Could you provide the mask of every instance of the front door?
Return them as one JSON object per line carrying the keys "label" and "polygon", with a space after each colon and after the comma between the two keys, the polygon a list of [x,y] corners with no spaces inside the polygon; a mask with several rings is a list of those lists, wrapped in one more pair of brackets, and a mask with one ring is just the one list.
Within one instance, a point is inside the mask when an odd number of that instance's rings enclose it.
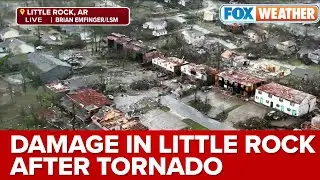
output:
{"label": "front door", "polygon": [[270,107],[274,108],[273,107],[273,102],[271,102],[270,105]]}
{"label": "front door", "polygon": [[260,98],[260,103],[263,104],[263,97]]}
{"label": "front door", "polygon": [[285,106],[281,105],[280,110],[283,111],[284,111],[284,107]]}

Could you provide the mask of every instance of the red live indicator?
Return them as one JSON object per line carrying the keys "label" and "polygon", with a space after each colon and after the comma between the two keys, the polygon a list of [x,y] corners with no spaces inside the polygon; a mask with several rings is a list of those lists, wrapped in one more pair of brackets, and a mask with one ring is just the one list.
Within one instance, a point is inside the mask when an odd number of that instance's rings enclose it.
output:
{"label": "red live indicator", "polygon": [[22,7],[16,9],[16,20],[17,24],[22,25],[46,25],[50,26],[59,25],[74,25],[109,26],[125,26],[130,24],[130,9],[126,7],[113,8],[101,7],[98,8],[88,7],[75,8],[71,7],[70,8],[62,7],[49,8],[43,7]]}

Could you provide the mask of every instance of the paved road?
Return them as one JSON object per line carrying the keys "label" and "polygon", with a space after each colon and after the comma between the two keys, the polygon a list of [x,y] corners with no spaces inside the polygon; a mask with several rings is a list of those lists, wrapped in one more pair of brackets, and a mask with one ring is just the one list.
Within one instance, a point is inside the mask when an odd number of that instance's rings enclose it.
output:
{"label": "paved road", "polygon": [[215,130],[226,130],[235,129],[225,124],[219,122],[213,119],[211,119],[207,117],[197,110],[192,107],[189,106],[181,101],[176,99],[171,95],[166,95],[168,96],[163,96],[161,99],[161,103],[166,106],[168,106],[171,110],[180,115],[184,117],[182,118],[187,118],[191,119],[200,124],[203,126],[207,127],[208,129]]}

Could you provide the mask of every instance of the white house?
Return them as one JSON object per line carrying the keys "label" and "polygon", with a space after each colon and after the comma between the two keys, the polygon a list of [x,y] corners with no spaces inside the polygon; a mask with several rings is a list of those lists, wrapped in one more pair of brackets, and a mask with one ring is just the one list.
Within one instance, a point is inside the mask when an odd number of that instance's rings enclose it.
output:
{"label": "white house", "polygon": [[320,49],[319,49],[317,50],[316,50],[312,52],[308,53],[308,58],[313,62],[317,64],[320,64]]}
{"label": "white house", "polygon": [[256,29],[257,30],[250,30],[244,31],[244,34],[246,34],[250,41],[254,43],[258,43],[265,42],[268,38],[268,32],[264,30],[260,30]]}
{"label": "white house", "polygon": [[290,41],[287,41],[281,42],[276,45],[276,49],[281,53],[286,54],[292,54],[297,51],[297,46],[295,42],[288,40]]}
{"label": "white house", "polygon": [[153,36],[162,36],[167,34],[168,33],[166,29],[163,29],[159,30],[153,30],[152,33]]}
{"label": "white house", "polygon": [[4,40],[3,41],[7,39],[19,37],[19,32],[16,30],[12,28],[8,27],[3,29],[0,31],[0,39]]}
{"label": "white house", "polygon": [[152,58],[152,63],[154,66],[159,67],[167,71],[175,73],[180,73],[181,71],[180,67],[183,65],[189,63],[181,59],[175,57],[161,58],[163,57],[158,57],[153,59]]}
{"label": "white house", "polygon": [[18,39],[12,38],[14,39],[8,39],[2,43],[1,42],[0,47],[4,48],[5,50],[14,54],[14,55],[21,54],[25,54],[35,52],[35,47],[26,43],[25,42]]}
{"label": "white house", "polygon": [[281,85],[276,83],[268,83],[270,84],[263,85],[256,89],[255,96],[255,102],[268,106],[293,116],[301,116],[310,112],[314,110],[316,105],[316,97],[310,94]]}
{"label": "white house", "polygon": [[143,28],[153,30],[152,33],[153,36],[159,36],[166,35],[167,33],[166,26],[167,28],[167,22],[165,20],[159,19],[161,20],[155,20],[147,22],[143,24]]}
{"label": "white house", "polygon": [[192,1],[190,0],[179,0],[178,3],[179,5],[180,3],[180,5],[185,7],[189,1]]}
{"label": "white house", "polygon": [[205,38],[205,34],[201,31],[193,29],[189,30],[186,30],[182,32],[184,38],[187,44],[196,46],[200,47],[204,45]]}
{"label": "white house", "polygon": [[166,28],[167,26],[167,22],[164,20],[160,19],[158,20],[154,20],[147,22],[143,24],[143,28],[154,30],[161,30]]}
{"label": "white house", "polygon": [[212,10],[206,10],[208,11],[204,11],[203,18],[204,21],[213,21],[217,19],[216,17],[216,13]]}

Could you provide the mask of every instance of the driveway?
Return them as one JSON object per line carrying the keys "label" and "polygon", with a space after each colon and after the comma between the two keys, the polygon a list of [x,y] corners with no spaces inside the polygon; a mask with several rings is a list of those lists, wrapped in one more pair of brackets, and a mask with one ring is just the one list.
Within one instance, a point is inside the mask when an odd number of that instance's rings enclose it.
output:
{"label": "driveway", "polygon": [[196,122],[209,129],[214,130],[226,130],[233,129],[232,127],[225,124],[219,122],[204,115],[200,112],[192,107],[186,104],[182,101],[181,100],[177,100],[173,95],[166,95],[168,96],[163,96],[161,99],[161,104],[168,106],[171,110],[185,119],[186,118],[191,119]]}
{"label": "driveway", "polygon": [[[230,109],[235,108],[243,104],[244,103],[242,100],[232,97],[222,94],[221,92],[217,90],[213,90],[206,93],[202,92],[203,91],[198,91],[197,96],[201,101],[205,102],[207,98],[208,103],[212,106],[211,110],[208,112],[208,116],[212,118],[214,118],[221,113]],[[192,95],[182,98],[182,101],[187,104],[192,100],[194,99],[194,95]]]}
{"label": "driveway", "polygon": [[268,107],[249,101],[251,102],[247,102],[244,104],[229,112],[228,115],[227,119],[223,122],[226,124],[230,126],[232,126],[236,123],[245,121],[249,119],[249,118],[256,117],[263,118],[268,111]]}

